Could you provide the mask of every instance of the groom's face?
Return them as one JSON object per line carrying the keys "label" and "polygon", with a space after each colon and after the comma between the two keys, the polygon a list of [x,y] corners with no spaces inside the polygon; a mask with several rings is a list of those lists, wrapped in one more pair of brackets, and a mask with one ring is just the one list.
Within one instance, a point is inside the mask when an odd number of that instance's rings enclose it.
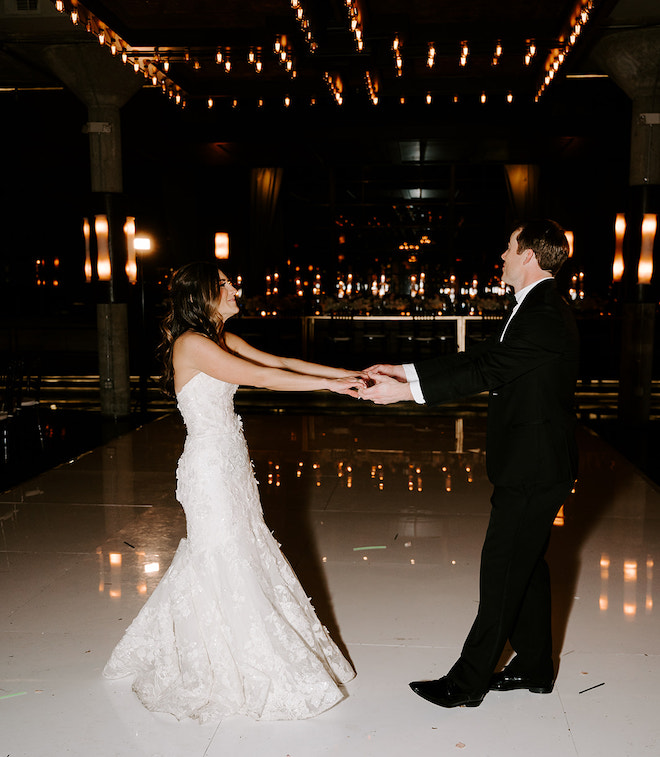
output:
{"label": "groom's face", "polygon": [[520,228],[511,234],[508,247],[501,256],[504,263],[502,273],[502,280],[515,289],[519,288],[524,279],[524,271],[523,267],[527,256],[521,253],[518,248],[518,237]]}

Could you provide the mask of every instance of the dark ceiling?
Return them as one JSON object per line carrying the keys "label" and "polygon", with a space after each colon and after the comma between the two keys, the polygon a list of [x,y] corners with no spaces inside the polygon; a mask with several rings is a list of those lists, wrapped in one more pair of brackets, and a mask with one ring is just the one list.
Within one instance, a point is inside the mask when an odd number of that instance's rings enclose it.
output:
{"label": "dark ceiling", "polygon": [[[390,239],[398,246],[432,230],[438,243],[458,257],[467,251],[477,262],[494,251],[482,241],[496,231],[499,250],[502,230],[515,213],[507,187],[505,165],[534,164],[541,167],[539,210],[570,226],[593,223],[590,215],[617,201],[615,188],[625,182],[629,113],[628,100],[591,60],[590,53],[604,33],[660,23],[658,0],[539,0],[471,0],[344,0],[89,0],[84,6],[65,0],[63,14],[48,0],[7,0],[0,26],[0,86],[20,100],[23,92],[64,86],[46,65],[40,50],[53,44],[96,45],[101,32],[105,48],[114,42],[144,86],[123,110],[127,193],[139,196],[140,171],[148,170],[173,190],[172,165],[192,184],[204,178],[205,195],[199,202],[180,197],[180,206],[199,213],[202,205],[226,209],[242,190],[238,179],[229,190],[217,188],[219,172],[274,164],[284,169],[283,191],[288,217],[316,233],[353,237],[354,248],[371,256]],[[290,236],[283,244],[311,246],[303,240]],[[361,51],[350,18],[361,33]],[[78,11],[77,25],[71,24],[70,11]],[[582,9],[585,23],[575,30]],[[274,51],[278,41],[284,56]]]}
{"label": "dark ceiling", "polygon": [[[77,12],[77,29],[49,27],[47,18],[32,16],[28,10],[6,15],[0,39],[3,43],[2,66],[5,83],[22,84],[21,68],[31,61],[19,47],[59,39],[83,40],[86,26],[89,40],[103,32],[105,45],[115,42],[119,51],[126,50],[131,65],[137,60],[143,71],[191,101],[213,99],[256,103],[260,100],[282,104],[287,96],[293,105],[338,98],[348,105],[356,101],[426,102],[427,95],[442,102],[480,100],[483,94],[490,100],[514,99],[533,100],[540,91],[554,59],[563,54],[560,69],[574,70],[604,26],[612,22],[612,0],[545,0],[538,2],[527,0],[476,0],[461,3],[454,0],[191,0],[89,0],[84,6],[64,0],[63,15]],[[48,0],[7,0],[17,8],[48,3]],[[653,0],[633,0],[639,16]]]}

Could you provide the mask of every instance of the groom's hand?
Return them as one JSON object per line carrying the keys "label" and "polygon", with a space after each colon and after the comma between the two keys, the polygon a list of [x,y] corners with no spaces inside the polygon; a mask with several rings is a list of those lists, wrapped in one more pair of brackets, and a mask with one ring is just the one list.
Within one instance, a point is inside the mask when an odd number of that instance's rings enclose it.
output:
{"label": "groom's hand", "polygon": [[413,401],[413,396],[409,384],[396,378],[377,373],[368,376],[375,382],[372,385],[358,390],[359,397],[366,400],[370,400],[376,404],[391,404],[403,401]]}
{"label": "groom's hand", "polygon": [[365,369],[365,373],[376,379],[376,375],[384,376],[388,376],[402,381],[406,381],[405,371],[402,365],[381,364],[377,364]]}

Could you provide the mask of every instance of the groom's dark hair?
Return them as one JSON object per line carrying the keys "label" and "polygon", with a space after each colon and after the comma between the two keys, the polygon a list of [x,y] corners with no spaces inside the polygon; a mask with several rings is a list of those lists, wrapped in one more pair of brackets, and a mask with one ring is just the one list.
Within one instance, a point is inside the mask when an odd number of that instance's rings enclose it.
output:
{"label": "groom's dark hair", "polygon": [[516,227],[519,231],[517,239],[519,254],[528,249],[533,251],[542,270],[550,272],[554,277],[568,258],[569,252],[569,244],[563,229],[555,221],[548,219],[542,219],[523,223]]}

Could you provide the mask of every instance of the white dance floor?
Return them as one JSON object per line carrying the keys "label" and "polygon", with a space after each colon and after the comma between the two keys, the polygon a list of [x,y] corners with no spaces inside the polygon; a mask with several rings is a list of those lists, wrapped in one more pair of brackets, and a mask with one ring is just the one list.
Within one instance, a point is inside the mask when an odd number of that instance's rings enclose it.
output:
{"label": "white dance floor", "polygon": [[203,725],[145,711],[125,681],[105,681],[100,674],[110,651],[166,569],[186,525],[174,497],[174,472],[184,433],[176,414],[167,416],[0,496],[0,757],[322,757],[434,757],[441,755],[492,757],[655,757],[660,753],[660,603],[654,605],[654,580],[660,579],[660,490],[598,438],[581,430],[581,479],[555,526],[549,556],[553,578],[557,683],[550,696],[525,692],[489,693],[479,708],[442,709],[420,699],[408,688],[408,681],[443,676],[455,660],[476,612],[479,554],[488,518],[490,489],[484,470],[484,418],[396,416],[384,412],[371,415],[248,415],[243,420],[262,493],[265,516],[325,623],[358,670],[343,702],[315,719],[297,722],[255,722],[244,717]]}

